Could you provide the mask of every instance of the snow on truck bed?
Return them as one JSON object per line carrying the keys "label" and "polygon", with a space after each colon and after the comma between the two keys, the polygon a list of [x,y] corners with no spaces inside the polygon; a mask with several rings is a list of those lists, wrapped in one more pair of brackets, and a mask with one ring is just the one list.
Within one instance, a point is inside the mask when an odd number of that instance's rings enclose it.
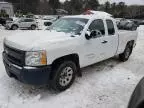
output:
{"label": "snow on truck bed", "polygon": [[[82,68],[83,73],[83,77],[81,78],[77,78],[75,82],[72,86],[72,87],[67,90],[64,92],[60,93],[56,93],[48,88],[49,87],[35,87],[23,84],[13,79],[9,78],[6,74],[2,61],[2,55],[1,53],[0,56],[0,70],[1,68],[0,75],[0,108],[126,108],[127,105],[131,94],[133,90],[138,82],[144,75],[144,66],[143,68],[144,62],[144,36],[143,38],[144,33],[143,29],[144,27],[140,27],[138,31],[139,31],[139,35],[136,48],[134,50],[132,55],[128,61],[124,63],[117,60],[117,58],[113,58],[96,64],[83,69]],[[18,32],[26,32],[24,31],[12,31],[0,30],[0,52],[2,53],[3,49],[2,47],[3,43],[3,41],[2,41],[5,36],[9,36]]]}

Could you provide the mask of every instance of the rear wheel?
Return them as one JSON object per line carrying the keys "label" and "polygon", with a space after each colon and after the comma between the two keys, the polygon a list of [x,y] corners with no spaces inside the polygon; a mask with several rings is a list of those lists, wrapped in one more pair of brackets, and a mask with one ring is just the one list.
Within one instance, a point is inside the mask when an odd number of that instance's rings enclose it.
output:
{"label": "rear wheel", "polygon": [[128,43],[123,53],[119,55],[119,59],[124,62],[128,60],[132,52],[133,48],[133,44]]}
{"label": "rear wheel", "polygon": [[71,61],[66,61],[64,62],[57,67],[54,72],[55,73],[51,83],[52,88],[57,91],[63,91],[69,88],[73,83],[75,79],[77,69],[75,63],[74,63]]}
{"label": "rear wheel", "polygon": [[17,30],[18,28],[18,26],[16,25],[12,25],[11,29],[13,30]]}

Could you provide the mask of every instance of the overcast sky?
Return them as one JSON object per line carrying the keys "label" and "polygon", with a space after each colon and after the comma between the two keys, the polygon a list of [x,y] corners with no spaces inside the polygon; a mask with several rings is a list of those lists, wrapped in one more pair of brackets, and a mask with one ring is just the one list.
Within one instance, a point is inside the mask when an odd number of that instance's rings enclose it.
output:
{"label": "overcast sky", "polygon": [[[114,2],[118,2],[122,1],[127,2],[125,3],[130,5],[133,4],[137,4],[144,5],[144,0],[99,0],[100,3],[103,3],[107,1]],[[59,0],[63,2],[64,1],[66,0]]]}

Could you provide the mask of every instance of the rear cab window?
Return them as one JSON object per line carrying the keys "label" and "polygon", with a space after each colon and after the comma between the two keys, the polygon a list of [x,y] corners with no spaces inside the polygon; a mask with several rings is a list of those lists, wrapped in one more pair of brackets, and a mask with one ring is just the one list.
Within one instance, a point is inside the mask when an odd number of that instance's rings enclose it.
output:
{"label": "rear cab window", "polygon": [[107,19],[106,22],[108,31],[108,35],[114,35],[115,33],[115,29],[114,24],[112,20]]}

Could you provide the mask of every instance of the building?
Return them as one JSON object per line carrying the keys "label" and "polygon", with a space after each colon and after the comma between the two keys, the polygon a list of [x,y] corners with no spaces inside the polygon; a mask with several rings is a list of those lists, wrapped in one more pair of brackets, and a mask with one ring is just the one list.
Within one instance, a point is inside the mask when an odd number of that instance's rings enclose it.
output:
{"label": "building", "polygon": [[13,5],[11,3],[5,2],[0,2],[0,12],[3,11],[4,11],[10,16],[14,16],[14,14]]}

